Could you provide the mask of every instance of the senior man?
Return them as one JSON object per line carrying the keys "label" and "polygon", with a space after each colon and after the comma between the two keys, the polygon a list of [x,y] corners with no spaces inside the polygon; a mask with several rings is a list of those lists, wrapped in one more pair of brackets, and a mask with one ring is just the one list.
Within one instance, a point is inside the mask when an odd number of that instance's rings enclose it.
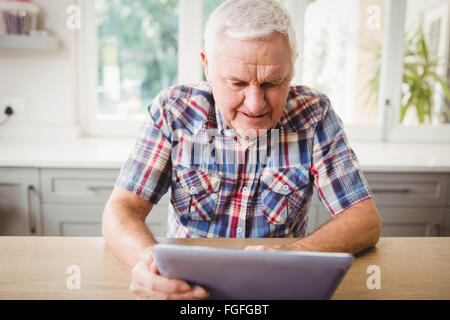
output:
{"label": "senior man", "polygon": [[[190,286],[180,279],[170,279],[159,275],[153,260],[151,247],[156,242],[144,221],[152,208],[171,187],[171,202],[169,208],[167,237],[300,237],[285,247],[248,247],[254,250],[300,250],[356,253],[377,243],[380,235],[380,218],[371,196],[370,189],[361,172],[355,155],[349,146],[340,120],[332,108],[329,99],[323,94],[304,86],[291,87],[297,51],[294,28],[287,12],[276,0],[230,0],[218,7],[209,18],[205,31],[205,46],[201,54],[207,82],[172,87],[162,91],[148,108],[148,115],[134,150],[123,167],[104,212],[103,223],[103,234],[112,251],[132,270],[131,290],[140,298],[165,299],[200,299],[209,296],[204,289],[196,285]],[[308,208],[314,186],[319,197],[334,218],[310,235],[305,237]]]}

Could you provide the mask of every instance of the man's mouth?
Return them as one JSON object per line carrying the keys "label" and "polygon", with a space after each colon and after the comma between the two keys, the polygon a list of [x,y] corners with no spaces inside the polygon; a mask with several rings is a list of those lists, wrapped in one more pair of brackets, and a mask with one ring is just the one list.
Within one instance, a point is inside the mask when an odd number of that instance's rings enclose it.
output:
{"label": "man's mouth", "polygon": [[241,113],[247,117],[247,118],[257,120],[255,119],[260,119],[264,117],[267,113],[262,114],[258,115],[251,115],[243,112]]}

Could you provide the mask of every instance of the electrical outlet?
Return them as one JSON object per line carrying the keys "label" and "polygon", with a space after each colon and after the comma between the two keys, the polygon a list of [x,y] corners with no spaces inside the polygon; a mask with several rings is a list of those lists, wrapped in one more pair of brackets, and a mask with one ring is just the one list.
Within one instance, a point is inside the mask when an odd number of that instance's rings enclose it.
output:
{"label": "electrical outlet", "polygon": [[21,97],[5,97],[1,99],[0,110],[1,113],[4,114],[5,110],[8,106],[12,108],[13,110],[12,118],[23,120],[25,119],[25,98]]}

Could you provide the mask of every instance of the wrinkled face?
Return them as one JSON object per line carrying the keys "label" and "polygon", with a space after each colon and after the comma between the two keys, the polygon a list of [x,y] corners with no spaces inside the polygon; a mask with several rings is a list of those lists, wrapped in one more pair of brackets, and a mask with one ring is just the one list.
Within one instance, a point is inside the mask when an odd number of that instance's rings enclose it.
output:
{"label": "wrinkled face", "polygon": [[268,39],[260,40],[239,40],[223,35],[215,42],[214,56],[208,59],[202,51],[202,57],[206,76],[211,85],[216,105],[226,124],[237,132],[242,137],[255,135],[251,132],[258,134],[258,129],[269,129],[274,127],[281,117],[285,108],[291,80],[293,76],[293,66],[289,44],[285,35],[277,34]]}

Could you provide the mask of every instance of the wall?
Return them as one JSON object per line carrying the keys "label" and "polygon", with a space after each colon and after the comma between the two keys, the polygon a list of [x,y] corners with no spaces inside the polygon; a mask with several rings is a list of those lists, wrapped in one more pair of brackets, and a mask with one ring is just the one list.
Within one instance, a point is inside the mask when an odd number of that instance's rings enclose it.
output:
{"label": "wall", "polygon": [[39,23],[39,28],[48,30],[60,39],[61,46],[59,50],[51,52],[25,51],[16,51],[0,50],[0,104],[4,97],[25,97],[25,114],[24,119],[11,118],[6,124],[0,127],[0,138],[60,137],[58,138],[77,136],[79,120],[77,104],[76,83],[76,47],[77,31],[69,30],[66,26],[67,15],[66,10],[74,1],[70,0],[34,0],[33,2],[39,5],[43,11]]}

